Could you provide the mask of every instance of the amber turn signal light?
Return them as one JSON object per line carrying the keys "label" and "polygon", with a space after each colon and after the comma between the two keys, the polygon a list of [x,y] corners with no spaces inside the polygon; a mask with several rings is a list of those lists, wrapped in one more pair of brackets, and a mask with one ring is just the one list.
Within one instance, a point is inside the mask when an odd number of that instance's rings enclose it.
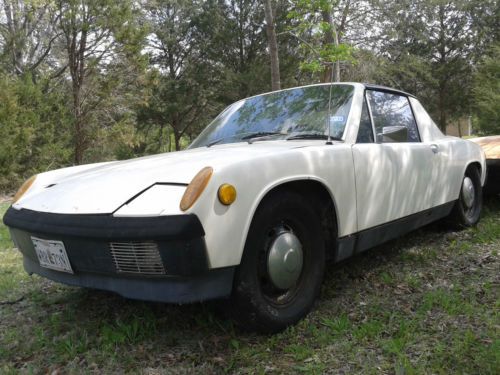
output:
{"label": "amber turn signal light", "polygon": [[213,168],[209,167],[205,167],[197,173],[188,186],[185,191],[180,203],[180,210],[184,211],[188,210],[196,201],[202,193],[208,184],[213,172]]}
{"label": "amber turn signal light", "polygon": [[233,203],[236,199],[237,194],[234,186],[226,183],[221,185],[218,190],[218,198],[220,202],[224,205],[229,205]]}
{"label": "amber turn signal light", "polygon": [[29,189],[32,185],[36,179],[36,177],[38,176],[34,175],[24,182],[17,192],[16,193],[13,199],[13,203],[16,203]]}

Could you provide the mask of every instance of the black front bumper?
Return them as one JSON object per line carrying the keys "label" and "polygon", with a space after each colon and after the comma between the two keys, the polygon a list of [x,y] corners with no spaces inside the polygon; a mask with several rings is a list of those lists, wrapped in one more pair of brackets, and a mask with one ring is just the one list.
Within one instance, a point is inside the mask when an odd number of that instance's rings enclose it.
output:
{"label": "black front bumper", "polygon": [[[228,296],[231,292],[234,268],[209,269],[203,228],[196,215],[183,215],[152,217],[114,217],[110,215],[79,215],[46,213],[22,209],[18,210],[10,208],[4,216],[4,223],[9,227],[13,241],[24,255],[24,267],[28,273],[35,273],[53,280],[71,285],[114,291],[129,298],[166,302],[183,303]],[[127,242],[155,242],[166,274],[154,275],[129,274],[120,270],[110,251],[110,242]],[[74,274],[51,270],[40,266],[31,237],[35,237],[63,242]]]}

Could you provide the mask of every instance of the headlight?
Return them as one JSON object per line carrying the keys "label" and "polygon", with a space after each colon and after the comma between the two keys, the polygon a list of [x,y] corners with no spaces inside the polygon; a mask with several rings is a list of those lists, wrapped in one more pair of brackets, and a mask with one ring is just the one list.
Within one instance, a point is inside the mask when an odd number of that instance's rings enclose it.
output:
{"label": "headlight", "polygon": [[16,203],[29,189],[32,185],[36,179],[36,177],[38,176],[34,175],[24,182],[17,192],[16,193],[13,199],[13,203]]}
{"label": "headlight", "polygon": [[165,215],[175,215],[182,214],[179,204],[186,189],[186,186],[176,185],[156,184],[133,199],[129,202],[125,204],[112,214],[115,217],[126,217],[137,216],[141,217]]}
{"label": "headlight", "polygon": [[197,173],[188,186],[185,191],[180,203],[180,210],[184,211],[188,210],[196,201],[202,193],[209,181],[212,175],[213,171],[213,167],[205,167]]}
{"label": "headlight", "polygon": [[229,205],[233,203],[236,199],[237,194],[234,186],[230,184],[225,183],[220,186],[218,190],[218,198],[220,202],[224,205]]}

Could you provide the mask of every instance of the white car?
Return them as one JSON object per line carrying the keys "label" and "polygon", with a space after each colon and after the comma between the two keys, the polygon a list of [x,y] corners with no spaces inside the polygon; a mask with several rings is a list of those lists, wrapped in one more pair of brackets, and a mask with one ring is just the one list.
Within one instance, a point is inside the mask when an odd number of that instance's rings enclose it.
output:
{"label": "white car", "polygon": [[438,219],[445,218],[461,227],[478,223],[482,204],[481,188],[485,180],[485,157],[480,147],[472,142],[443,135],[414,96],[394,89],[357,83],[342,83],[306,86],[259,95],[236,102],[221,113],[186,150],[130,160],[72,167],[39,174],[26,182],[19,191],[4,218],[15,244],[23,254],[25,271],[67,284],[113,291],[129,298],[177,303],[228,297],[236,319],[250,329],[273,332],[296,322],[307,314],[319,292],[327,257],[337,262]]}

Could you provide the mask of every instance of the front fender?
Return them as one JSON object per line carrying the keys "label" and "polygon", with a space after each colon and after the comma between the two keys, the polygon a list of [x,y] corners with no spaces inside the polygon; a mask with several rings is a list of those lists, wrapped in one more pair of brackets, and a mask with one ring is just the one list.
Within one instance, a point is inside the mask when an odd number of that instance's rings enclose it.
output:
{"label": "front fender", "polygon": [[[300,180],[314,180],[323,184],[329,192],[334,202],[338,217],[339,237],[356,232],[356,202],[351,149],[346,145],[327,145],[320,147],[299,149],[288,153],[247,160],[215,170],[208,185],[196,203],[185,213],[193,213],[197,215],[206,231],[205,239],[211,268],[239,265],[251,222],[260,203],[267,193],[276,187],[288,182]],[[231,206],[225,206],[217,199],[217,190],[224,182],[234,185],[237,191],[236,201]]]}

